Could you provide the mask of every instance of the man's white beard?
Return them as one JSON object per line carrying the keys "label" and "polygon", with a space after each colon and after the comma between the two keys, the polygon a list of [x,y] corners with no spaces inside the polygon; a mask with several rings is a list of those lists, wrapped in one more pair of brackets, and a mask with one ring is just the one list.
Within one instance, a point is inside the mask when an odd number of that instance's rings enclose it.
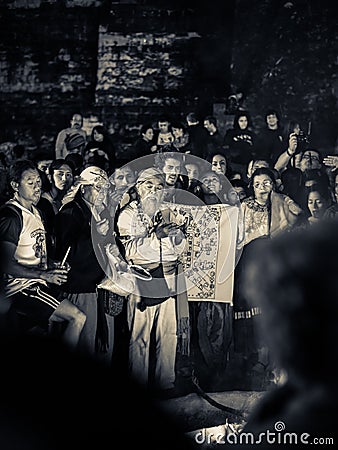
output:
{"label": "man's white beard", "polygon": [[153,197],[149,198],[150,197],[147,197],[141,201],[142,208],[144,213],[148,215],[149,217],[153,217],[155,213],[156,213],[159,207],[159,201],[154,199]]}

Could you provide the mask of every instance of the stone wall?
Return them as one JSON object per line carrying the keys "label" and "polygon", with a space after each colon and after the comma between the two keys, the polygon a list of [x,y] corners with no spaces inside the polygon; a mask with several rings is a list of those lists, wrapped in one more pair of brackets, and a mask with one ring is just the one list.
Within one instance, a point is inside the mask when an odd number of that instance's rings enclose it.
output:
{"label": "stone wall", "polygon": [[21,9],[8,9],[3,11],[0,21],[1,48],[0,46],[1,119],[0,140],[20,142],[32,150],[39,148],[47,150],[52,148],[56,131],[68,124],[73,112],[85,110],[93,103],[95,90],[97,59],[97,37],[98,19],[95,8],[90,8],[90,15],[87,8],[68,8],[59,4],[48,4],[41,8]]}
{"label": "stone wall", "polygon": [[39,149],[52,151],[57,132],[68,124],[73,112],[81,112],[85,118],[85,123],[89,132],[94,123],[101,123],[112,129],[118,129],[123,151],[131,145],[144,122],[152,122],[161,114],[169,112],[173,116],[184,116],[190,109],[202,114],[212,113],[212,105],[219,92],[227,92],[230,62],[230,28],[222,29],[224,16],[231,20],[226,8],[201,11],[195,2],[185,1],[159,2],[159,6],[154,6],[154,2],[64,1],[31,1],[18,0],[6,2],[0,13],[0,73],[1,91],[0,144],[9,141],[19,142],[32,151]]}
{"label": "stone wall", "polygon": [[142,123],[152,121],[164,112],[183,117],[189,110],[195,110],[201,116],[215,112],[220,121],[220,127],[224,131],[229,115],[225,105],[230,94],[243,93],[242,105],[252,113],[257,132],[262,125],[264,111],[270,106],[279,109],[285,125],[292,118],[301,119],[305,126],[311,121],[314,146],[332,150],[337,139],[337,60],[335,26],[337,19],[332,3],[327,0],[295,0],[290,2],[261,0],[214,1],[208,5],[191,0],[131,1],[111,2],[107,0],[6,0],[0,6],[0,144],[9,141],[22,143],[29,149],[52,149],[56,133],[69,123],[71,115],[78,111],[83,113],[88,131],[96,123],[104,123],[107,127],[118,129],[123,151],[132,144]]}
{"label": "stone wall", "polygon": [[242,92],[245,98],[244,105],[251,112],[258,130],[262,126],[264,114],[267,108],[272,107],[278,110],[285,126],[292,119],[301,120],[306,131],[309,121],[312,128],[312,143],[326,151],[332,151],[338,136],[338,116],[337,101],[338,93],[337,70],[337,38],[336,34],[337,10],[330,1],[304,0],[285,1],[253,0],[237,0],[232,66],[232,88],[234,92]]}

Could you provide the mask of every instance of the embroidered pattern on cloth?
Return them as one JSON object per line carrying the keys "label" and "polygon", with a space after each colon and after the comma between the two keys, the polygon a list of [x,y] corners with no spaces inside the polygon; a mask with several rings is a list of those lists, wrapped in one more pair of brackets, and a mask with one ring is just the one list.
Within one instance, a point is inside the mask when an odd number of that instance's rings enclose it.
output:
{"label": "embroidered pattern on cloth", "polygon": [[179,224],[185,223],[185,233],[187,241],[186,247],[181,256],[187,287],[188,301],[211,301],[232,303],[236,245],[238,229],[239,208],[223,204],[204,206],[194,206],[178,204],[168,204]]}

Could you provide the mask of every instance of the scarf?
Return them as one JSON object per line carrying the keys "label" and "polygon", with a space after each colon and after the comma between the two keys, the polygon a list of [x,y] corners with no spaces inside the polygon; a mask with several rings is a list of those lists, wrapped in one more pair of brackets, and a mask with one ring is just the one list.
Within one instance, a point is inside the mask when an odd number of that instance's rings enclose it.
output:
{"label": "scarf", "polygon": [[303,211],[291,198],[283,194],[271,192],[271,213],[270,236],[274,237],[282,232],[287,230],[295,226],[299,218]]}

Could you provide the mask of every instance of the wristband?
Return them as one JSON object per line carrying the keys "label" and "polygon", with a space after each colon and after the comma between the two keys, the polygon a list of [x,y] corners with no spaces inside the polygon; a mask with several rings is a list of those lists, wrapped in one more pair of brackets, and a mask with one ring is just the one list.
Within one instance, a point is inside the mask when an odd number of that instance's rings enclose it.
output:
{"label": "wristband", "polygon": [[294,153],[290,153],[289,150],[290,149],[287,149],[287,153],[290,157],[294,156]]}

